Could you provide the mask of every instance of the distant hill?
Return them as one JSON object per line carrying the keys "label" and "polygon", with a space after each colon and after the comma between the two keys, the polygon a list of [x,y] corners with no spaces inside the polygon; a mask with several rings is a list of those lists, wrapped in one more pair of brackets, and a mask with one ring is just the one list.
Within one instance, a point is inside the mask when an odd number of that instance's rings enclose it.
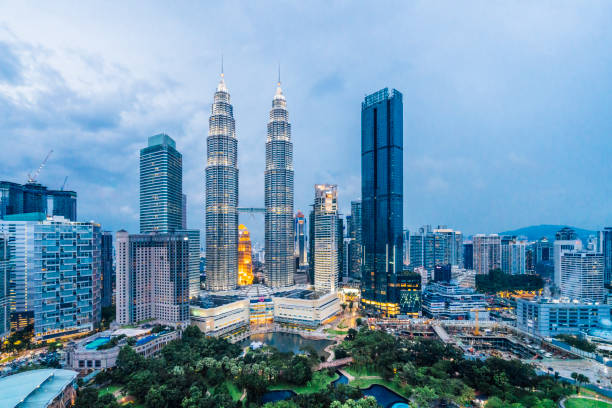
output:
{"label": "distant hill", "polygon": [[[550,240],[554,240],[556,232],[567,226],[563,225],[535,225],[508,231],[500,232],[499,235],[504,235],[525,236],[530,241],[539,239],[546,236]],[[574,229],[581,240],[586,241],[589,235],[596,235],[598,231],[593,231],[570,226],[570,228]]]}

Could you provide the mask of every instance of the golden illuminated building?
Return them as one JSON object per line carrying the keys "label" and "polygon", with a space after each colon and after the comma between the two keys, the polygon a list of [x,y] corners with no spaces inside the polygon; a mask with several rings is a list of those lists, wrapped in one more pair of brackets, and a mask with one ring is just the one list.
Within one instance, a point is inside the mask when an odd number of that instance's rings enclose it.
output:
{"label": "golden illuminated building", "polygon": [[253,281],[252,250],[250,236],[248,229],[241,223],[238,228],[238,285],[251,285]]}

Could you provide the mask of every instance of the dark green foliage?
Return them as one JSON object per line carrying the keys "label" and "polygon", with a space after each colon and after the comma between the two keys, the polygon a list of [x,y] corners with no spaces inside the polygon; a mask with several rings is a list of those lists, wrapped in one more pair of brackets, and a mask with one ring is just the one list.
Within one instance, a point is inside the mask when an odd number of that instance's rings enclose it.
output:
{"label": "dark green foliage", "polygon": [[597,350],[597,346],[589,342],[588,340],[571,335],[564,334],[560,334],[555,337],[571,346],[575,347],[581,350],[588,352],[593,353]]}
{"label": "dark green foliage", "polygon": [[512,275],[503,273],[500,269],[495,269],[490,271],[487,275],[476,275],[475,280],[477,290],[481,292],[490,293],[496,293],[502,291],[512,291],[519,290],[532,291],[542,289],[544,284],[542,278],[536,275],[527,275],[523,274],[519,275]]}

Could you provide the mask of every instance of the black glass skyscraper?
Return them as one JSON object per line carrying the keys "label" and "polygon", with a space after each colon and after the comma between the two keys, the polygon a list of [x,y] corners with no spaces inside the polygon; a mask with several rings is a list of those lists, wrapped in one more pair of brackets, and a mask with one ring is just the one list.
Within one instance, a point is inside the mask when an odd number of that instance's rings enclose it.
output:
{"label": "black glass skyscraper", "polygon": [[397,276],[402,273],[403,231],[403,111],[402,94],[394,89],[385,88],[377,92],[367,96],[362,103],[361,117],[362,143],[362,233],[364,256],[364,267],[361,285],[362,303],[364,307],[375,313],[390,316],[399,314],[399,302],[392,289],[397,284]]}

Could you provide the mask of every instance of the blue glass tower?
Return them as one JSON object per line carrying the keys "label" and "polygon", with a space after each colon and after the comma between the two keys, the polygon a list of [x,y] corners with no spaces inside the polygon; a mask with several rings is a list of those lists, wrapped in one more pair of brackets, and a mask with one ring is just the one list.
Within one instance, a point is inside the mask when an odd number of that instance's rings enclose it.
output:
{"label": "blue glass tower", "polygon": [[362,305],[366,310],[378,315],[394,316],[400,313],[398,300],[395,295],[398,275],[402,274],[403,232],[403,111],[402,94],[394,89],[385,88],[366,97],[362,104],[361,116],[362,148],[362,234],[364,257],[364,266],[361,285]]}

